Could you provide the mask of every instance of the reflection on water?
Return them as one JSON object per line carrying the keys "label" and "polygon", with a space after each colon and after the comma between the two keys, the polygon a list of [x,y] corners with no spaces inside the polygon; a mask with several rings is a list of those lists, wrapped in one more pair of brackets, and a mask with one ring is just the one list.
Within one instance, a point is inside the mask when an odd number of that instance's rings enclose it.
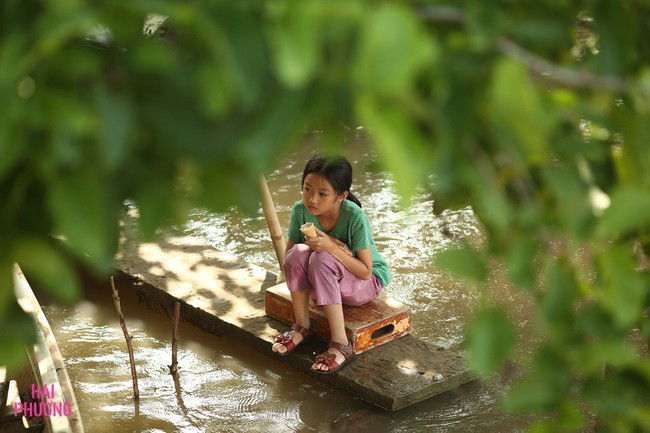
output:
{"label": "reflection on water", "polygon": [[[181,323],[178,357],[180,374],[177,381],[167,371],[171,359],[171,324],[167,318],[149,311],[128,293],[119,293],[129,332],[133,335],[141,400],[134,401],[126,346],[109,293],[99,293],[90,286],[85,300],[74,307],[48,306],[46,311],[67,362],[87,431],[206,432],[283,432],[287,431],[350,432],[509,432],[524,431],[528,422],[503,413],[497,404],[508,385],[497,380],[485,383],[473,383],[394,413],[372,407],[229,339],[206,334]],[[464,241],[480,242],[480,231],[469,208],[433,216],[433,198],[423,191],[407,209],[401,209],[392,177],[375,171],[372,156],[363,149],[352,149],[348,155],[355,169],[353,191],[360,199],[372,222],[378,248],[392,267],[393,280],[387,291],[389,295],[411,306],[413,310],[413,333],[432,344],[458,349],[465,324],[471,316],[478,296],[472,289],[437,271],[431,264],[431,256]],[[217,248],[276,272],[277,263],[262,214],[247,217],[234,210],[221,216],[197,210],[183,231],[196,235]],[[267,177],[281,222],[286,231],[292,205],[300,196],[301,169],[313,150],[307,149],[283,161],[283,166]],[[505,297],[514,312],[523,309],[518,300]]]}
{"label": "reflection on water", "polygon": [[[72,308],[49,306],[46,312],[66,358],[88,432],[127,431],[196,432],[217,431],[299,431],[303,426],[300,414],[302,400],[313,399],[314,390],[283,365],[268,358],[261,360],[259,354],[233,341],[199,332],[188,325],[181,325],[178,358],[180,372],[176,380],[169,373],[168,365],[171,361],[171,324],[166,318],[149,311],[132,295],[122,292],[120,296],[129,332],[133,337],[140,395],[139,401],[134,400],[129,362],[124,339],[116,314],[110,303],[100,299],[103,294],[88,292],[88,300]],[[296,391],[282,390],[285,385],[294,386]]]}

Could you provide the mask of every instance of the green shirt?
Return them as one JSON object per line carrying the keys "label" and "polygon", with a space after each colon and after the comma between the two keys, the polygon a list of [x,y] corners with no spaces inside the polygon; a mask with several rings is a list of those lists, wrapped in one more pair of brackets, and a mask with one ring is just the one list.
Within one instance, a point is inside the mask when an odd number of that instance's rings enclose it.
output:
{"label": "green shirt", "polygon": [[328,232],[321,226],[317,216],[311,215],[301,199],[294,204],[288,230],[288,239],[295,244],[302,243],[306,240],[304,234],[300,231],[300,227],[307,222],[311,222],[320,230],[346,244],[356,256],[356,252],[371,248],[373,267],[372,272],[384,287],[388,285],[391,279],[391,274],[387,263],[379,254],[375,245],[369,220],[367,216],[359,206],[349,200],[343,200],[341,213],[335,227],[332,231]]}

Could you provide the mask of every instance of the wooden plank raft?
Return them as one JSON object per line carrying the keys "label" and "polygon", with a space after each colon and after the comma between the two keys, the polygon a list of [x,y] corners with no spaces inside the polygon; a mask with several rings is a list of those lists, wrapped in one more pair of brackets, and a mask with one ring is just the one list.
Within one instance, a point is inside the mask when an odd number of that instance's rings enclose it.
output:
{"label": "wooden plank raft", "polygon": [[315,355],[327,349],[325,343],[315,340],[301,345],[289,356],[282,357],[273,353],[270,349],[275,336],[289,329],[288,325],[268,316],[265,311],[266,290],[277,285],[277,276],[257,266],[243,262],[229,254],[216,250],[194,237],[180,237],[168,235],[163,237],[156,243],[140,243],[123,236],[118,256],[120,271],[115,280],[118,290],[128,288],[135,291],[140,301],[170,314],[176,300],[181,302],[181,318],[207,332],[231,337],[322,381],[346,391],[367,402],[388,410],[398,410],[473,380],[460,354],[424,342],[409,334],[390,343],[381,345],[357,355],[355,361],[336,374],[323,375],[309,371]]}

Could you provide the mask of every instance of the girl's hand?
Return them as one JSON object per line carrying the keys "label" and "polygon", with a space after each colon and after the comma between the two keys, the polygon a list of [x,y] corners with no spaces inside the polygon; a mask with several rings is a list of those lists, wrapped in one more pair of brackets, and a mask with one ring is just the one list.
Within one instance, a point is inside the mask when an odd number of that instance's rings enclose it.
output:
{"label": "girl's hand", "polygon": [[329,236],[323,232],[316,228],[315,228],[317,235],[316,237],[306,237],[306,243],[312,250],[316,252],[325,251],[331,252],[336,246]]}
{"label": "girl's hand", "polygon": [[332,254],[335,249],[339,248],[344,251],[347,255],[353,256],[353,255],[349,248],[342,242],[337,239],[330,236],[316,228],[317,235],[316,237],[306,238],[306,244],[314,251],[326,251]]}
{"label": "girl's hand", "polygon": [[335,238],[331,238],[339,248],[343,251],[348,255],[353,257],[353,254],[349,247],[341,241]]}

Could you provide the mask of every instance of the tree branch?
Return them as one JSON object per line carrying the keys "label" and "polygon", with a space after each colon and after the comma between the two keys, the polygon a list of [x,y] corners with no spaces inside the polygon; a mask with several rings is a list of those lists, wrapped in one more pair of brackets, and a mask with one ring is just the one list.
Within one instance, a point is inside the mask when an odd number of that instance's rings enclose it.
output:
{"label": "tree branch", "polygon": [[505,37],[499,39],[495,44],[498,50],[504,55],[525,65],[534,73],[574,88],[590,88],[610,90],[619,93],[629,92],[631,88],[628,81],[624,79],[612,76],[603,76],[586,71],[579,71],[558,65],[551,62],[526,50],[511,40]]}
{"label": "tree branch", "polygon": [[131,371],[133,384],[134,398],[139,400],[139,392],[135,362],[132,343],[133,336],[129,335],[121,308],[120,300],[118,292],[115,287],[114,280],[111,275],[110,279],[114,302],[118,315],[119,321],[125,337],[130,361]]}
{"label": "tree branch", "polygon": [[[585,71],[576,70],[553,63],[527,50],[508,38],[503,37],[496,40],[495,47],[500,53],[527,66],[533,73],[570,87],[577,88],[600,89],[609,90],[619,93],[627,93],[632,91],[632,86],[628,80],[612,76],[604,76]],[[463,26],[467,21],[465,14],[460,10],[452,7],[444,6],[425,5],[417,7],[418,14],[427,21],[457,24]],[[645,95],[650,95],[650,89],[644,87],[641,92]]]}

